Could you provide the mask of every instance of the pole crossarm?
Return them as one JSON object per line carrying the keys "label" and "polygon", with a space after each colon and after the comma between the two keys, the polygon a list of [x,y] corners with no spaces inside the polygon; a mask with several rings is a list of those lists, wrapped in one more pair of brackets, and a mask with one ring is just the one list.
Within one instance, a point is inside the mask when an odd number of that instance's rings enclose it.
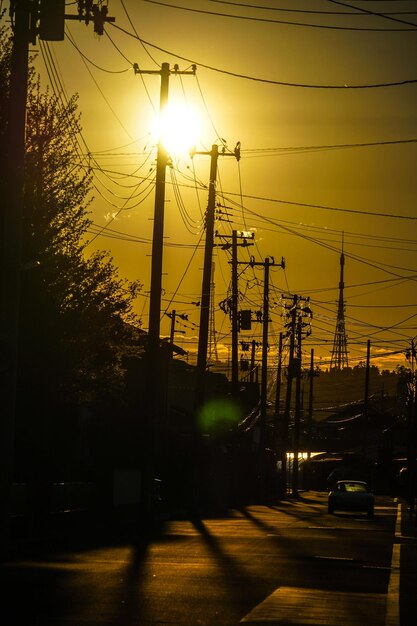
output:
{"label": "pole crossarm", "polygon": [[[247,247],[255,244],[251,243],[255,237],[255,231],[236,231],[236,239],[243,239],[242,243],[236,243],[237,246],[242,247]],[[215,247],[219,247],[224,250],[228,250],[232,247],[232,243],[229,243],[228,239],[233,241],[234,235],[219,234],[216,230],[215,237],[226,240],[225,244],[214,244]],[[238,262],[237,264],[248,264],[243,262]],[[228,262],[231,263],[231,261]]]}
{"label": "pole crossarm", "polygon": [[[169,69],[169,74],[174,75],[195,75],[197,67],[194,63],[191,70],[179,70],[179,65],[175,64],[172,69]],[[140,69],[138,63],[133,63],[133,69],[135,74],[161,74],[162,69],[154,70],[144,70]],[[208,153],[203,153],[206,154]]]}
{"label": "pole crossarm", "polygon": [[265,261],[258,261],[260,262],[255,261],[254,257],[251,257],[249,263],[241,262],[238,264],[244,264],[248,265],[253,268],[253,267],[257,267],[259,266],[264,268],[267,263],[268,263],[269,267],[281,267],[285,270],[285,258],[284,260],[283,256],[280,263],[275,263],[274,257],[270,256],[272,257],[266,257]]}

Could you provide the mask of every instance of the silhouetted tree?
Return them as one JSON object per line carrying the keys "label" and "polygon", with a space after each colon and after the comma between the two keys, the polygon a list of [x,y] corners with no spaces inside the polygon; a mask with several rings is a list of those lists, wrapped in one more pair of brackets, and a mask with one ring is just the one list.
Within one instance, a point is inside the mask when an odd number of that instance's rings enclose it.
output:
{"label": "silhouetted tree", "polygon": [[[59,419],[59,406],[77,406],[88,403],[114,403],[121,406],[123,399],[123,378],[120,362],[124,346],[133,340],[135,327],[140,325],[133,311],[133,302],[140,286],[139,282],[130,282],[120,277],[111,257],[104,251],[92,252],[86,247],[88,231],[91,222],[88,209],[91,199],[91,174],[80,159],[77,141],[80,127],[76,95],[65,101],[48,90],[43,92],[32,68],[28,99],[26,135],[26,159],[22,240],[21,314],[19,336],[19,410],[18,429],[23,431],[26,443],[33,437],[38,440],[48,431],[47,420]],[[0,140],[4,138],[7,120],[11,46],[7,31],[0,29]],[[7,159],[4,147],[0,151],[0,160]]]}
{"label": "silhouetted tree", "polygon": [[48,392],[48,397],[73,398],[75,393],[79,398],[89,399],[97,393],[103,394],[117,385],[120,348],[130,338],[131,326],[137,322],[132,310],[132,303],[140,285],[120,279],[111,259],[106,252],[96,252],[88,256],[85,249],[86,233],[91,223],[87,210],[90,200],[91,177],[80,160],[77,149],[76,136],[80,129],[75,96],[65,103],[48,91],[42,93],[38,82],[30,89],[27,120],[27,157],[23,236],[23,264],[26,269],[23,274],[21,334],[22,373],[27,385],[32,378],[34,369],[42,373],[44,383],[35,388]]}

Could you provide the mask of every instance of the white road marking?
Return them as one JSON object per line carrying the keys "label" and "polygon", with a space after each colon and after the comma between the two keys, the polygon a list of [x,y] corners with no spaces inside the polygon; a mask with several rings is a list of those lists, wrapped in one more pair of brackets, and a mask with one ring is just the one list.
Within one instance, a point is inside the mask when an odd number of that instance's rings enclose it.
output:
{"label": "white road marking", "polygon": [[354,558],[352,557],[342,557],[336,556],[318,555],[314,555],[314,558],[319,559],[331,560],[344,561],[354,561]]}
{"label": "white road marking", "polygon": [[[240,622],[245,624],[270,623],[279,626],[290,626],[294,624],[305,626],[356,626],[360,623],[369,626],[400,626],[400,606],[399,602],[401,545],[394,542],[390,567],[362,565],[363,568],[389,569],[390,573],[387,594],[338,592],[316,589],[285,587],[278,588],[244,617]],[[401,538],[401,503],[397,507],[397,514],[395,530],[395,538]],[[353,562],[354,558],[314,555],[318,559],[348,561]]]}
{"label": "white road marking", "polygon": [[294,624],[305,626],[357,626],[364,623],[368,626],[384,626],[385,594],[344,592],[288,587],[280,587],[269,596],[242,619],[240,623],[251,624],[260,623],[265,624],[270,623],[275,626],[290,626]]}
{"label": "white road marking", "polygon": [[[400,565],[401,545],[397,543],[393,544],[391,563],[391,571],[389,579],[387,597],[386,607],[385,626],[399,626],[400,622],[400,605],[399,601],[400,585]],[[401,537],[401,503],[398,503],[397,508],[397,515],[395,531],[395,537]]]}
{"label": "white road marking", "polygon": [[385,626],[399,626],[400,622],[400,606],[399,602],[400,580],[400,556],[401,544],[394,544],[393,547],[391,565],[391,571],[389,579],[386,608]]}
{"label": "white road marking", "polygon": [[401,536],[401,504],[398,504],[397,507],[397,514],[395,530],[395,536],[397,537]]}

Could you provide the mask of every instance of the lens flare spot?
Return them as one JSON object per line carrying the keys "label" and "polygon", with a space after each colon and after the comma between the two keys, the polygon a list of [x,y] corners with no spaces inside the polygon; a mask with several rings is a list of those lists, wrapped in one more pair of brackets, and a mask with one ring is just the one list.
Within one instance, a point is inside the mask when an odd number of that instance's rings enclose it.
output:
{"label": "lens flare spot", "polygon": [[215,398],[205,403],[198,413],[198,422],[201,432],[216,435],[224,434],[232,428],[237,426],[241,418],[241,413],[237,404],[232,399],[226,398]]}

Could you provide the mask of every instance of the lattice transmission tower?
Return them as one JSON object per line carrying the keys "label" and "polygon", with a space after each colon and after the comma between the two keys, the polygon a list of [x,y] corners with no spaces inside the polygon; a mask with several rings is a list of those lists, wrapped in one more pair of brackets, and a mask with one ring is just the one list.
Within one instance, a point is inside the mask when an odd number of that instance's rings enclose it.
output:
{"label": "lattice transmission tower", "polygon": [[342,246],[342,252],[340,256],[340,270],[339,295],[337,317],[333,346],[330,365],[330,369],[337,370],[341,370],[346,367],[348,367],[348,360],[347,339],[345,325],[345,311],[344,288],[344,261],[343,244]]}
{"label": "lattice transmission tower", "polygon": [[215,264],[213,261],[212,266],[210,288],[210,298],[209,321],[209,330],[208,353],[208,362],[213,364],[213,361],[218,361],[217,342],[216,332],[215,327],[215,308],[214,304],[215,296],[215,283],[214,279],[215,269]]}

